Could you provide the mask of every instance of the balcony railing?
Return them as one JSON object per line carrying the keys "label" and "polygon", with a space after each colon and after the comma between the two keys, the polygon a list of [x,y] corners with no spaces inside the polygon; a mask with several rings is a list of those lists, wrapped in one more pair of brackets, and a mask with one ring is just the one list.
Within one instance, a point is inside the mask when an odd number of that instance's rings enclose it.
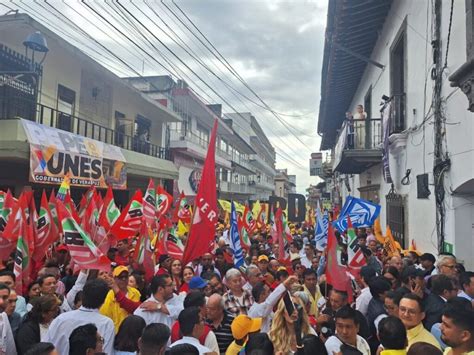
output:
{"label": "balcony railing", "polygon": [[359,173],[365,170],[369,167],[379,162],[381,158],[382,126],[380,118],[362,120],[345,121],[339,133],[334,151],[334,162],[333,166],[334,170],[344,173]]}
{"label": "balcony railing", "polygon": [[37,104],[36,121],[44,125],[60,129],[109,144],[121,147],[121,148],[141,153],[161,159],[172,160],[168,149],[143,140],[136,136],[131,136],[121,132],[109,128],[88,120],[62,112],[42,104]]}
{"label": "balcony railing", "polygon": [[[204,139],[198,135],[190,131],[185,131],[181,129],[170,129],[170,141],[185,141],[192,142],[198,145],[207,150],[209,144],[208,140]],[[221,157],[229,161],[231,160],[231,155],[217,147],[216,148],[216,154]]]}
{"label": "balcony railing", "polygon": [[221,192],[234,193],[249,194],[253,194],[255,193],[255,189],[254,187],[247,184],[241,183],[243,184],[229,182],[227,181],[219,181],[219,189]]}

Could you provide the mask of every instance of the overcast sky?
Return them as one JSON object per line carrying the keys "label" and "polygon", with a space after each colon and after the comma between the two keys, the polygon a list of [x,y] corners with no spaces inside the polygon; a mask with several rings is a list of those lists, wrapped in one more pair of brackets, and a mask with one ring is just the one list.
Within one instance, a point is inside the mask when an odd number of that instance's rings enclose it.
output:
{"label": "overcast sky", "polygon": [[[310,152],[318,150],[320,141],[316,131],[317,112],[320,95],[320,79],[327,6],[327,0],[296,0],[288,1],[266,0],[175,0],[178,5],[251,87],[274,111],[297,117],[279,115],[292,132],[272,114],[239,95],[235,90],[261,105],[257,98],[205,49],[165,6],[158,1],[146,1],[156,14],[141,1],[130,2],[125,0],[120,2],[203,79],[215,89],[230,105],[223,102],[145,30],[141,29],[143,34],[152,39],[156,48],[166,54],[174,66],[179,68],[177,73],[186,80],[195,91],[208,101],[222,103],[224,112],[233,112],[231,106],[238,111],[253,113],[277,151],[277,168],[287,168],[289,174],[297,174],[297,191],[303,193],[310,183],[316,183],[316,177],[309,177],[309,164]],[[66,0],[67,7],[59,0],[49,0],[51,4],[95,39],[116,53],[136,70],[147,75],[169,73],[101,20],[79,1]],[[53,14],[61,16],[43,2],[0,0],[4,3],[23,12],[27,12],[57,33],[60,28],[68,40],[121,76],[135,74],[111,56],[99,55],[104,50],[62,18],[60,22]],[[140,28],[139,24],[122,9],[115,4],[88,0],[88,4],[127,34],[147,47],[150,54],[160,62],[164,61],[158,53],[134,32],[133,26]],[[157,15],[161,17],[192,50],[224,81],[233,87],[233,92],[205,69],[160,30],[156,25],[166,28]],[[197,32],[173,3],[167,0],[166,5],[197,34]],[[169,30],[165,31],[175,39],[180,40]],[[88,21],[92,20],[99,28],[93,27]],[[126,14],[131,23],[124,23]],[[146,17],[140,10],[151,18]]]}

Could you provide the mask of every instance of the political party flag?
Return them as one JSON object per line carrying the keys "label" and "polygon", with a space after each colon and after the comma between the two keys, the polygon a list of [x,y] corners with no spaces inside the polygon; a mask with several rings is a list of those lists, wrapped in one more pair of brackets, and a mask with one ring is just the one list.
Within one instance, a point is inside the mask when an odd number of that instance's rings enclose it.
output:
{"label": "political party flag", "polygon": [[184,247],[181,240],[177,235],[177,233],[176,228],[171,228],[170,232],[168,233],[166,241],[167,247],[167,251],[171,258],[182,260],[183,257]]}
{"label": "political party flag", "polygon": [[241,243],[240,242],[239,231],[237,221],[237,215],[235,207],[232,201],[231,203],[232,207],[231,207],[230,234],[230,246],[233,251],[233,257],[234,265],[238,268],[244,265],[244,260]]}
{"label": "political party flag", "polygon": [[195,200],[194,212],[188,240],[183,257],[183,263],[185,264],[198,258],[209,250],[209,246],[213,243],[215,234],[215,226],[218,220],[217,197],[215,166],[215,159],[216,137],[218,122],[216,118],[211,134],[207,154],[202,173],[202,177]]}
{"label": "political party flag", "polygon": [[66,196],[69,194],[70,190],[70,176],[69,171],[64,177],[56,196],[56,199],[61,201],[65,201]]}
{"label": "political party flag", "polygon": [[27,216],[29,214],[28,199],[28,195],[23,191],[14,207],[6,225],[3,231],[3,237],[16,245],[17,240],[20,232],[22,218]]}
{"label": "political party flag", "polygon": [[386,232],[385,241],[383,244],[384,254],[390,257],[396,255],[400,255],[400,251],[401,249],[400,245],[394,238],[391,232],[391,230],[389,226],[386,227]]}
{"label": "political party flag", "polygon": [[[249,250],[251,244],[249,234],[244,221],[242,217],[238,216],[237,217],[238,221],[237,221],[241,246],[242,247],[247,250]],[[230,223],[232,221],[229,221],[229,225]],[[235,210],[235,206],[234,204],[234,208]]]}
{"label": "political party flag", "polygon": [[352,225],[351,221],[348,216],[348,227],[347,232],[348,242],[348,246],[347,250],[348,254],[348,265],[354,275],[358,274],[362,266],[366,265],[366,261],[362,250],[358,244],[358,241],[356,233]]}
{"label": "political party flag", "polygon": [[347,292],[349,297],[349,303],[352,303],[352,290],[350,278],[347,271],[347,267],[341,263],[341,257],[342,249],[339,245],[335,236],[333,226],[329,223],[328,230],[327,262],[326,269],[326,280],[328,284],[332,285],[334,289]]}
{"label": "political party flag", "polygon": [[32,259],[36,261],[40,261],[45,255],[49,248],[59,237],[58,230],[54,222],[50,211],[48,202],[45,191],[43,189],[40,208],[36,221],[35,245],[35,249],[32,255]]}
{"label": "political party flag", "polygon": [[275,224],[276,237],[279,248],[279,252],[278,259],[281,263],[288,265],[290,262],[290,257],[286,247],[287,241],[285,234],[286,234],[284,225],[282,208],[278,208],[274,216],[275,220],[274,222]]}
{"label": "political party flag", "polygon": [[[256,221],[254,220],[252,212],[247,204],[246,203],[243,216],[243,220],[246,228],[249,235],[252,235],[256,228]],[[235,210],[235,205],[234,208]]]}
{"label": "political party flag", "polygon": [[318,201],[316,212],[316,216],[315,239],[315,243],[316,249],[320,251],[324,251],[327,245],[329,218],[327,211],[323,214],[320,208],[319,202]]}
{"label": "political party flag", "polygon": [[156,215],[158,219],[167,214],[167,213],[170,209],[173,201],[173,197],[160,185],[157,187],[156,194]]}
{"label": "political party flag", "polygon": [[268,216],[267,215],[267,204],[263,203],[260,203],[260,209],[258,214],[256,224],[257,222],[257,227],[262,230],[262,229],[266,228],[267,220]]}
{"label": "political party flag", "polygon": [[6,190],[8,191],[6,193],[2,191],[3,194],[2,203],[0,207],[0,235],[4,230],[8,221],[8,220],[12,213],[16,204],[11,194],[10,190]]}
{"label": "political party flag", "polygon": [[146,219],[143,215],[141,224],[139,240],[136,246],[134,255],[134,259],[138,265],[142,265],[145,272],[145,279],[149,282],[154,275],[155,262],[154,255],[154,251],[152,245],[152,241],[153,233],[150,227],[147,224]]}
{"label": "political party flag", "polygon": [[257,221],[258,216],[261,208],[259,200],[258,200],[254,202],[252,206],[252,215],[254,220]]}
{"label": "political party flag", "polygon": [[74,202],[71,197],[69,193],[68,192],[63,200],[58,200],[57,195],[56,197],[56,201],[62,201],[64,202],[64,206],[68,209],[72,216],[75,220],[77,223],[81,223],[81,218],[80,218],[76,208]]}
{"label": "political party flag", "polygon": [[283,212],[282,211],[281,217],[283,228],[283,235],[285,239],[287,244],[289,244],[293,242],[293,238],[286,216],[287,215]]}
{"label": "political party flag", "polygon": [[99,225],[104,227],[107,233],[115,223],[121,214],[115,203],[112,188],[109,186],[100,211],[99,218]]}
{"label": "political party flag", "polygon": [[219,204],[223,210],[229,213],[231,213],[231,202],[226,200],[218,199]]}
{"label": "political party flag", "polygon": [[64,234],[64,239],[72,260],[80,269],[96,269],[109,271],[111,262],[105,254],[101,252],[93,242],[90,237],[79,225],[72,216],[70,212],[60,200],[57,204],[58,213],[58,217],[61,223]]}
{"label": "political party flag", "polygon": [[142,207],[143,196],[140,190],[137,190],[132,198],[127,205],[122,211],[119,217],[111,228],[110,233],[118,240],[134,237],[140,230],[143,213],[143,205]]}
{"label": "political party flag", "polygon": [[55,191],[51,191],[50,197],[48,201],[48,206],[51,213],[52,219],[57,228],[59,233],[63,235],[61,223],[59,221],[57,213],[56,202],[56,198],[54,192]]}
{"label": "political party flag", "polygon": [[348,196],[344,205],[341,211],[338,219],[333,222],[333,226],[339,230],[340,232],[344,232],[348,227],[347,222],[348,220],[347,216],[349,216],[353,226],[357,228],[364,227],[372,226],[380,213],[381,206],[372,202],[350,196]]}
{"label": "political party flag", "polygon": [[156,193],[153,180],[150,177],[149,182],[149,183],[144,196],[143,199],[143,214],[145,218],[147,223],[149,226],[153,225],[155,221],[156,207]]}
{"label": "political party flag", "polygon": [[185,195],[183,191],[181,193],[174,212],[173,218],[173,222],[177,224],[178,220],[182,220],[184,224],[189,224],[191,221],[191,207],[188,203],[187,197]]}
{"label": "political party flag", "polygon": [[181,237],[188,233],[189,231],[189,227],[186,225],[180,220],[179,219],[177,226],[176,232],[177,236]]}
{"label": "political party flag", "polygon": [[380,222],[380,217],[379,217],[375,220],[373,228],[373,232],[378,242],[384,244],[385,242],[385,238],[383,235]]}
{"label": "political party flag", "polygon": [[34,237],[33,235],[34,223],[32,219],[28,222],[23,210],[20,210],[21,216],[19,220],[19,233],[16,248],[14,262],[14,272],[16,279],[16,293],[21,294],[23,290],[23,281],[27,284],[30,282],[29,278],[31,271],[31,254],[33,253]]}

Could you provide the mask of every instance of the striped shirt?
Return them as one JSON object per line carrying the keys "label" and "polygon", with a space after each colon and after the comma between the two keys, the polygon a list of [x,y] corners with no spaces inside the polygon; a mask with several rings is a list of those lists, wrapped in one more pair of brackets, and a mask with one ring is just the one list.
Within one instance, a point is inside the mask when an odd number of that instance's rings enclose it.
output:
{"label": "striped shirt", "polygon": [[231,324],[234,319],[233,315],[229,313],[224,311],[224,315],[223,319],[221,323],[218,327],[214,327],[213,323],[210,321],[206,322],[210,326],[216,337],[219,348],[221,354],[225,354],[228,347],[234,339],[232,335]]}

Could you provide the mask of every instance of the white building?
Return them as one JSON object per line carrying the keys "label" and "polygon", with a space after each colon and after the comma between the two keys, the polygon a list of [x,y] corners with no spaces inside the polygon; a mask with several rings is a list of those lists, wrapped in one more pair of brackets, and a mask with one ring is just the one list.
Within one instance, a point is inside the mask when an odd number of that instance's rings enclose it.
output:
{"label": "white building", "polygon": [[[329,2],[322,74],[322,84],[318,131],[322,136],[321,150],[333,149],[334,158],[334,173],[333,196],[340,194],[343,198],[350,194],[375,201],[382,205],[381,219],[383,229],[388,223],[399,240],[406,248],[413,239],[419,250],[436,254],[442,249],[453,252],[471,270],[474,266],[472,255],[474,248],[474,114],[466,109],[474,110],[474,106],[459,88],[450,86],[452,79],[472,96],[472,83],[464,81],[473,73],[472,14],[473,1],[454,1],[453,17],[450,23],[451,1],[439,1],[383,0],[370,2],[334,0]],[[383,175],[382,150],[382,124],[379,104],[383,95],[393,97],[389,142],[389,163],[393,184],[385,182]],[[355,143],[349,142],[343,128],[346,110],[355,113],[359,104],[364,105],[367,119],[355,122]],[[440,83],[441,110],[437,110],[435,83]],[[435,151],[441,151],[441,156],[435,169],[434,159]],[[441,198],[444,192],[444,199],[437,207],[435,195]],[[440,66],[434,64],[433,52]],[[436,75],[445,66],[443,74]],[[434,134],[438,125],[440,134]]]}

